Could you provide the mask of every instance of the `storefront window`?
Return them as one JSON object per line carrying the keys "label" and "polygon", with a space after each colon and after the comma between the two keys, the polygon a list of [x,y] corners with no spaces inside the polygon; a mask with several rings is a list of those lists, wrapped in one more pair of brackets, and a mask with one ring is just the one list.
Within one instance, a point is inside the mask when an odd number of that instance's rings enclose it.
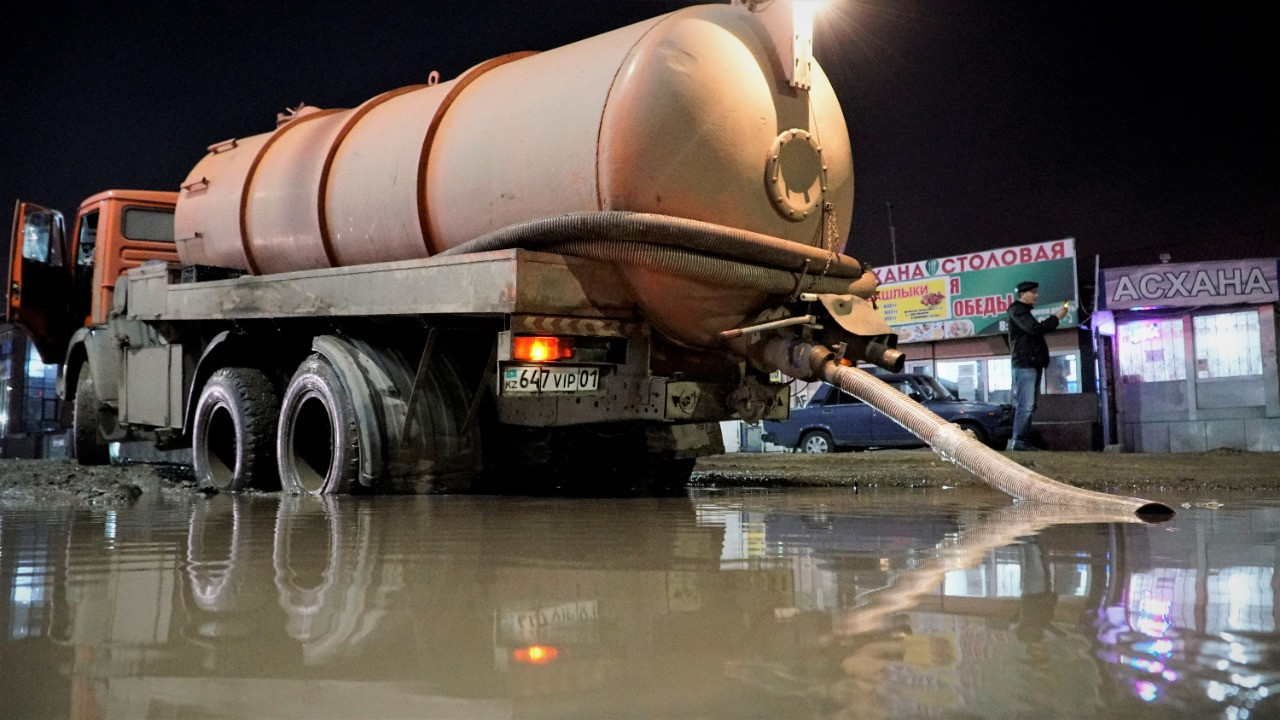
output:
{"label": "storefront window", "polygon": [[[1011,400],[1011,366],[1009,357],[999,357],[936,360],[936,376],[947,388],[952,388],[961,399],[980,402],[1004,403]],[[1082,393],[1080,352],[1065,352],[1053,355],[1042,379],[1042,391],[1049,394]],[[908,365],[907,371],[928,374],[929,361],[918,361],[918,366]]]}
{"label": "storefront window", "polygon": [[1186,379],[1183,322],[1181,318],[1145,320],[1120,324],[1117,328],[1117,348],[1122,382],[1147,382],[1178,381]]}
{"label": "storefront window", "polygon": [[9,429],[9,417],[12,399],[12,388],[14,384],[13,373],[12,369],[15,364],[12,359],[14,345],[13,330],[0,330],[0,438],[7,436]]}
{"label": "storefront window", "polygon": [[1010,359],[1006,357],[992,358],[985,361],[987,374],[986,378],[987,402],[1006,403],[1011,402],[1012,371]]}
{"label": "storefront window", "polygon": [[[937,378],[944,382],[944,386],[952,388],[961,399],[982,402],[1003,402],[998,395],[1002,391],[1006,400],[1010,386],[1009,377],[1008,359],[1002,357],[989,359],[978,358],[940,360],[936,362]],[[992,392],[997,393],[997,399],[992,399]],[[994,387],[991,380],[995,378]]]}
{"label": "storefront window", "polygon": [[39,432],[57,429],[58,417],[58,409],[56,391],[56,381],[57,365],[45,365],[32,344],[29,348],[27,367],[25,407],[25,431],[30,432]]}
{"label": "storefront window", "polygon": [[1193,322],[1196,351],[1196,369],[1198,378],[1203,379],[1245,376],[1262,374],[1262,359],[1258,312],[1250,311],[1226,313],[1194,317]]}
{"label": "storefront window", "polygon": [[0,359],[0,439],[7,435],[8,427],[8,419],[10,400],[10,387],[11,383],[10,374],[10,361],[7,356]]}
{"label": "storefront window", "polygon": [[937,378],[954,385],[956,392],[961,399],[970,400],[983,400],[979,395],[984,389],[979,381],[981,360],[949,360],[937,362]]}
{"label": "storefront window", "polygon": [[1043,392],[1047,394],[1068,394],[1081,392],[1080,381],[1080,359],[1078,353],[1051,355],[1050,362],[1045,371],[1043,381],[1044,385]]}

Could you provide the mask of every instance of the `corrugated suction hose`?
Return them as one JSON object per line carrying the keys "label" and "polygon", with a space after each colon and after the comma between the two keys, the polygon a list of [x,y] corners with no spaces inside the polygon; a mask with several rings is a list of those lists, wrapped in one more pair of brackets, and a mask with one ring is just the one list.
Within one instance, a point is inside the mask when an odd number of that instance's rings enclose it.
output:
{"label": "corrugated suction hose", "polygon": [[1050,527],[1073,524],[1126,524],[1159,522],[1168,518],[1136,515],[1127,511],[1102,512],[1097,510],[1027,503],[1022,503],[1011,507],[1003,508],[977,521],[963,525],[931,555],[923,558],[917,564],[893,577],[885,587],[867,593],[859,598],[858,607],[842,614],[836,634],[851,635],[875,631],[885,627],[889,618],[915,607],[921,597],[935,591],[948,573],[976,566],[988,559],[992,550],[1010,545]]}
{"label": "corrugated suction hose", "polygon": [[[526,248],[636,265],[716,285],[754,289],[780,295],[808,292],[869,296],[875,289],[875,278],[851,257],[765,235],[705,222],[648,213],[605,211],[557,215],[507,226],[439,254],[445,256],[513,248]],[[1142,499],[1121,497],[1068,486],[1020,466],[867,372],[834,362],[828,349],[815,347],[797,364],[790,359],[795,347],[785,340],[762,352],[775,355],[772,364],[797,377],[820,377],[870,404],[923,440],[943,458],[962,467],[995,488],[1017,499],[1070,505],[1100,512],[1131,512],[1144,518],[1173,516],[1174,512],[1168,505]]]}
{"label": "corrugated suction hose", "polygon": [[516,248],[521,248],[634,265],[712,285],[757,290],[771,294],[788,295],[803,292],[868,296],[875,291],[875,280],[854,258],[835,252],[762,234],[707,222],[656,214],[621,211],[566,213],[514,224],[497,230],[437,254],[443,256]]}
{"label": "corrugated suction hose", "polygon": [[1142,518],[1173,516],[1174,510],[1165,504],[1139,498],[1116,496],[1067,485],[1030,470],[988,447],[967,433],[866,371],[828,360],[822,368],[821,377],[874,407],[927,443],[939,456],[969,471],[989,485],[1017,499],[1068,505],[1099,512],[1131,512]]}

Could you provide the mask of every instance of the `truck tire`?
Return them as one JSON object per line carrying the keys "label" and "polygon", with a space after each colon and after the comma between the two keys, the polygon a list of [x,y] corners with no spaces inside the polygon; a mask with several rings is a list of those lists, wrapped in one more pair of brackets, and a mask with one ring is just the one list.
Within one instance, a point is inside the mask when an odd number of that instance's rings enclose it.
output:
{"label": "truck tire", "polygon": [[318,354],[311,354],[299,367],[290,381],[281,404],[277,441],[279,475],[282,487],[287,493],[325,495],[350,493],[358,487],[359,455],[357,418],[351,397],[328,360]]}
{"label": "truck tire", "polygon": [[813,430],[805,434],[797,447],[804,453],[815,453],[820,454],[831,453],[835,451],[835,447],[831,435],[824,431],[820,430]]}
{"label": "truck tire", "polygon": [[198,485],[203,488],[234,492],[253,487],[265,490],[278,489],[275,436],[280,406],[279,395],[267,375],[258,369],[242,367],[220,368],[209,377],[196,404],[193,434],[193,465]]}
{"label": "truck tire", "polygon": [[85,365],[81,369],[77,384],[73,408],[73,452],[78,464],[86,466],[103,465],[110,463],[109,443],[103,435],[101,428],[103,409],[95,389],[89,366]]}

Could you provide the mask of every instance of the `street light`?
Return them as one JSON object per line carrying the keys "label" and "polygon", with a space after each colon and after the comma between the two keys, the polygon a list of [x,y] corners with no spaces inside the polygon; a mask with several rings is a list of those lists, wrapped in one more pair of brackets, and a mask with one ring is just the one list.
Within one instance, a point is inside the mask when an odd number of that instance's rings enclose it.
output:
{"label": "street light", "polygon": [[897,264],[896,253],[896,237],[892,214],[892,202],[885,202],[886,211],[888,215],[889,234],[891,247],[892,262],[895,266]]}

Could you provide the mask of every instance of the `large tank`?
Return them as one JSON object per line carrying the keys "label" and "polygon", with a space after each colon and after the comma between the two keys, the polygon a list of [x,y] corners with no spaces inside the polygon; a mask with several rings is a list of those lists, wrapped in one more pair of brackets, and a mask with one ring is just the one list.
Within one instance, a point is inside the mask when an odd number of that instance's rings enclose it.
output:
{"label": "large tank", "polygon": [[[824,72],[813,62],[811,90],[791,88],[760,19],[741,5],[694,6],[547,52],[507,55],[476,66],[452,81],[393,90],[346,111],[305,108],[264,134],[212,146],[183,184],[175,220],[182,262],[270,273],[424,257],[514,223],[565,213],[606,210],[659,213],[754,231],[809,245],[845,243],[852,213],[853,189],[850,143],[840,105]],[[623,268],[645,313],[667,334],[689,344],[706,345],[720,328],[734,325],[758,311],[764,298],[759,292],[707,287],[633,267]]]}

